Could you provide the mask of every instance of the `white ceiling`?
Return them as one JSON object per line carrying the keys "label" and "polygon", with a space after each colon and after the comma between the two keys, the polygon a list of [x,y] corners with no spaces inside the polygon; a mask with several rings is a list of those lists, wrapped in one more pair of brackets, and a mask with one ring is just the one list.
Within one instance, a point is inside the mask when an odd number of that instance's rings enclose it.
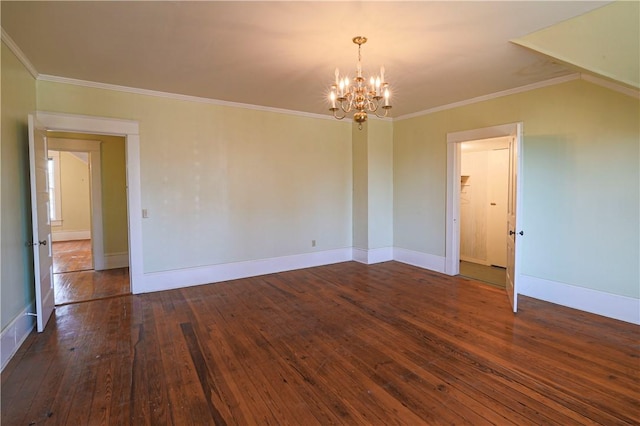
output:
{"label": "white ceiling", "polygon": [[572,70],[508,41],[603,6],[609,2],[588,1],[408,2],[399,1],[377,2],[251,2],[247,1],[153,2],[114,1],[39,2],[1,1],[1,26],[41,74],[305,112],[328,114],[328,85],[334,80],[334,68],[353,73],[357,56],[357,46],[350,40],[358,34],[370,39],[362,48],[363,66],[366,75],[377,71],[383,64],[392,89],[392,117],[409,114],[570,74]]}

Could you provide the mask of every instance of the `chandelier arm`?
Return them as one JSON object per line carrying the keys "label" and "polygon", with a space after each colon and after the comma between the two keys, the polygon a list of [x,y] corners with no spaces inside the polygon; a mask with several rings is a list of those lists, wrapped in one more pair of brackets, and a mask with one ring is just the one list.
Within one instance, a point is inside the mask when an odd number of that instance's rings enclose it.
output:
{"label": "chandelier arm", "polygon": [[333,108],[331,109],[333,113],[333,117],[339,120],[341,120],[345,118],[346,117],[346,113],[341,116],[340,116],[337,114],[338,108]]}
{"label": "chandelier arm", "polygon": [[368,111],[375,113],[378,110],[379,106],[378,102],[375,101],[371,99],[368,99],[367,108],[368,106]]}
{"label": "chandelier arm", "polygon": [[353,102],[349,101],[348,100],[347,105],[346,109],[344,103],[341,103],[340,106],[342,111],[346,114],[350,112],[353,108]]}
{"label": "chandelier arm", "polygon": [[383,115],[379,115],[377,111],[375,113],[376,117],[380,118],[384,118],[388,116],[388,112],[390,108],[391,110],[391,106],[383,106],[384,113]]}

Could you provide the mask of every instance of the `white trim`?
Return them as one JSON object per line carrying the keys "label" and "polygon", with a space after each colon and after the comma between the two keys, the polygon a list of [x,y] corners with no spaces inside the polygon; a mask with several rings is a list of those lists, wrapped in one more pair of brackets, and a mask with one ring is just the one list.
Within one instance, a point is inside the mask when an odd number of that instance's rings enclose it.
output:
{"label": "white trim", "polygon": [[134,293],[143,293],[167,290],[250,277],[274,273],[343,262],[352,260],[352,248],[344,248],[317,252],[279,257],[206,266],[158,272],[144,274],[142,283],[134,288]]}
{"label": "white trim", "polygon": [[526,275],[520,275],[520,294],[549,302],[568,307],[615,319],[640,325],[640,299],[623,296],[549,280]]}
{"label": "white trim", "polygon": [[368,264],[368,261],[367,250],[354,247],[352,247],[352,260],[353,260],[359,263]]}
{"label": "white trim", "polygon": [[35,316],[28,314],[35,312],[35,305],[32,303],[21,312],[13,320],[0,334],[0,346],[1,370],[3,370],[35,327]]}
{"label": "white trim", "polygon": [[455,132],[447,133],[447,144],[487,139],[503,137],[514,136],[516,131],[516,127],[517,123],[508,123],[510,124],[497,125],[488,127]]}
{"label": "white trim", "polygon": [[[517,135],[519,122],[476,129],[447,133],[447,192],[445,238],[445,256],[446,262],[445,273],[452,276],[459,275],[460,245],[460,228],[459,224],[460,210],[459,204],[460,194],[460,163],[461,159],[460,142],[478,140]],[[519,169],[518,178],[519,182],[522,170]],[[523,152],[518,151],[520,158]],[[518,193],[521,188],[517,187]]]}
{"label": "white trim", "polygon": [[579,72],[565,76],[559,77],[515,88],[489,94],[432,108],[425,110],[399,116],[394,118],[394,121],[398,121],[417,117],[437,112],[451,109],[473,104],[502,97],[534,90],[550,86],[556,85],[575,80],[580,78]]}
{"label": "white trim", "polygon": [[460,214],[460,207],[459,202],[461,189],[459,184],[461,172],[461,150],[460,143],[456,142],[449,142],[450,134],[447,134],[447,192],[445,212],[446,223],[445,224],[445,268],[444,272],[451,276],[459,275],[460,233],[460,226],[459,222]]}
{"label": "white trim", "polygon": [[24,53],[13,40],[3,28],[1,30],[1,38],[2,40],[28,71],[34,79],[38,79],[39,74],[33,65]]}
{"label": "white trim", "polygon": [[91,239],[91,230],[76,230],[74,231],[52,231],[52,241],[55,242],[67,241],[84,240]]}
{"label": "white trim", "polygon": [[105,253],[102,262],[103,269],[112,269],[128,267],[129,265],[129,257],[128,252],[122,252],[118,253]]}
{"label": "white trim", "polygon": [[39,120],[46,125],[49,130],[76,132],[100,135],[107,135],[126,136],[130,134],[138,135],[139,131],[139,122],[131,120],[82,115],[41,111],[37,111],[37,115]]}
{"label": "white trim", "polygon": [[393,250],[393,260],[437,272],[444,273],[445,269],[445,259],[444,257],[416,251],[394,247]]}
{"label": "white trim", "polygon": [[[445,241],[445,274],[452,275],[459,275],[460,247],[460,226],[459,222],[460,214],[460,165],[461,151],[460,146],[461,142],[508,136],[516,137],[517,151],[516,198],[516,229],[521,230],[520,225],[523,221],[522,199],[523,153],[522,145],[523,137],[523,127],[521,122],[513,123],[463,131],[447,133],[447,187]],[[517,309],[517,298],[519,282],[519,272],[521,251],[519,242],[515,247],[514,288],[515,299],[513,305],[514,313]]]}
{"label": "white trim", "polygon": [[40,121],[47,129],[57,131],[66,131],[93,134],[102,134],[124,136],[126,153],[127,209],[128,214],[130,286],[133,293],[137,293],[137,287],[142,285],[143,267],[142,227],[141,210],[140,150],[139,123],[136,121],[77,115],[64,114],[45,112],[37,112],[37,116]]}
{"label": "white trim", "polygon": [[581,79],[585,81],[589,82],[632,97],[640,100],[640,90],[624,86],[611,81],[606,80],[602,78],[589,74],[585,74],[581,74]]}
{"label": "white trim", "polygon": [[353,253],[352,257],[354,261],[361,263],[368,264],[372,264],[384,262],[393,260],[393,247],[385,247],[373,249],[360,249],[355,247],[352,249]]}
{"label": "white trim", "polygon": [[[116,91],[140,95],[167,98],[175,100],[238,108],[291,115],[319,119],[323,119],[335,121],[333,116],[326,114],[321,114],[291,110],[287,109],[248,104],[187,95],[123,86],[56,76],[40,74],[37,80],[58,83],[67,84],[84,87]],[[343,121],[353,121],[348,118]]]}

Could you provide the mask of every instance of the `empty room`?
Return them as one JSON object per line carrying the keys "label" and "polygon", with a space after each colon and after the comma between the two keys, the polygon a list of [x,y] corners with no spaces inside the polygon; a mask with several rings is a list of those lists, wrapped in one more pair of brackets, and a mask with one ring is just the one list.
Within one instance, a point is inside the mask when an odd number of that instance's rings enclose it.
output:
{"label": "empty room", "polygon": [[7,1],[2,0],[0,208],[1,424],[6,425],[174,425],[327,424],[362,425],[509,424],[640,424],[640,1],[463,2],[459,1],[290,2],[286,1]]}

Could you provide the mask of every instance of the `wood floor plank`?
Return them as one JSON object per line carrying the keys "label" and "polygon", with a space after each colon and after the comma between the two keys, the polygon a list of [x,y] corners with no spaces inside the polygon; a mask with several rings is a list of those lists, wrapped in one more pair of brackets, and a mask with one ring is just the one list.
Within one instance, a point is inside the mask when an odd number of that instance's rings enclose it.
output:
{"label": "wood floor plank", "polygon": [[487,424],[640,425],[640,327],[523,297],[519,298],[520,312],[513,316],[504,292],[464,278],[450,277],[395,262],[370,265],[347,262],[326,266],[150,294],[122,296],[56,307],[55,316],[43,334],[31,334],[2,374],[2,425],[49,424],[117,425],[382,424],[388,425]]}
{"label": "wood floor plank", "polygon": [[93,269],[93,262],[91,240],[86,238],[86,240],[58,241],[52,243],[53,263],[53,270],[54,274],[66,272],[84,271]]}

